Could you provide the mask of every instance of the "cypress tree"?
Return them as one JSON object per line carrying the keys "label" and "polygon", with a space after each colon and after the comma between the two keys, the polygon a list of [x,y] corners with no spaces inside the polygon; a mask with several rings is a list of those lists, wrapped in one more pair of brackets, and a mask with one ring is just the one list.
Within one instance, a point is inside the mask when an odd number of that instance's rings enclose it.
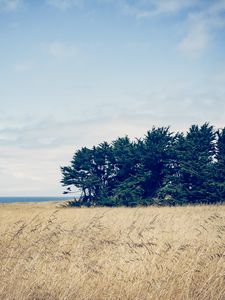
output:
{"label": "cypress tree", "polygon": [[128,137],[119,138],[110,144],[104,142],[90,149],[84,147],[74,153],[70,166],[61,167],[63,177],[61,183],[67,187],[67,193],[74,186],[81,191],[80,203],[87,205],[107,205],[111,206],[122,205],[130,206],[137,205],[146,205],[155,203],[172,205],[181,204],[212,203],[225,200],[225,128],[215,132],[214,128],[207,123],[201,126],[192,125],[186,135],[182,133],[173,134],[169,131],[169,127],[153,128],[141,139],[131,142]]}
{"label": "cypress tree", "polygon": [[165,127],[157,128],[153,127],[151,131],[148,131],[144,138],[142,143],[139,143],[140,152],[141,158],[141,166],[142,172],[145,176],[143,184],[144,194],[144,198],[153,198],[157,196],[158,189],[160,188],[164,180],[166,174],[166,170],[169,160],[171,156],[171,152],[174,139],[173,135],[169,131],[169,127]]}
{"label": "cypress tree", "polygon": [[212,187],[214,194],[214,198],[211,200],[224,202],[225,200],[225,128],[221,129],[216,132],[217,136],[216,153],[215,158],[215,162],[212,169],[213,181]]}
{"label": "cypress tree", "polygon": [[178,138],[174,148],[174,152],[173,163],[170,164],[170,171],[159,193],[160,197],[172,204],[184,203],[188,204],[199,203],[210,203],[213,192],[211,191],[212,177],[211,173],[212,169],[213,159],[215,155],[215,133],[213,127],[206,123],[201,126],[192,125],[185,137],[182,133]]}

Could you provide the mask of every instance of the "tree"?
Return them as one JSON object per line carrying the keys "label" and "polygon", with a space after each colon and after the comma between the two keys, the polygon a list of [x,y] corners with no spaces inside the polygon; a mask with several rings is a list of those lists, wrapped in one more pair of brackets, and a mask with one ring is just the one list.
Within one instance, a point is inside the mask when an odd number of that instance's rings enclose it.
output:
{"label": "tree", "polygon": [[167,202],[173,204],[184,203],[188,204],[199,203],[209,203],[213,193],[211,193],[212,176],[211,175],[213,160],[215,153],[215,133],[213,127],[206,123],[201,126],[192,125],[186,136],[180,134],[174,147],[174,152],[173,163],[170,164],[170,169],[162,187],[158,195]]}
{"label": "tree", "polygon": [[84,147],[76,152],[71,162],[71,166],[62,167],[61,169],[63,176],[62,182],[63,186],[74,186],[81,190],[81,194],[80,199],[83,203],[87,203],[96,204],[96,201],[109,196],[113,187],[114,161],[113,153],[112,148],[108,143],[104,142],[96,147],[95,146],[91,149]]}
{"label": "tree", "polygon": [[143,197],[143,190],[141,186],[143,179],[143,173],[142,175],[138,173],[139,159],[137,155],[137,143],[131,142],[129,138],[126,136],[122,138],[119,138],[112,143],[113,147],[113,151],[115,162],[115,175],[114,188],[111,195],[109,203],[114,203],[114,205],[121,205],[132,206],[140,202]]}
{"label": "tree", "polygon": [[214,197],[212,200],[217,201],[221,201],[221,202],[225,201],[225,128],[221,129],[216,132],[217,138],[215,161],[213,165],[212,171],[213,181],[211,188],[212,191],[213,189]]}
{"label": "tree", "polygon": [[81,195],[80,200],[83,202],[90,202],[94,196],[93,185],[93,179],[91,176],[92,172],[91,170],[92,150],[85,147],[84,147],[80,150],[76,151],[71,162],[71,166],[69,166],[61,167],[63,178],[60,182],[65,186],[69,186],[70,191],[72,186],[74,186],[81,190]]}
{"label": "tree", "polygon": [[115,178],[116,184],[123,182],[131,176],[135,174],[135,164],[136,162],[135,147],[134,143],[131,142],[128,136],[124,136],[126,137],[119,138],[116,140],[112,142],[112,148],[115,161]]}
{"label": "tree", "polygon": [[104,142],[97,146],[98,147],[93,147],[92,152],[91,169],[92,183],[94,191],[94,197],[99,200],[102,199],[109,197],[112,193],[112,191],[114,186],[115,176],[115,160],[113,151],[112,146],[107,143],[108,142]]}
{"label": "tree", "polygon": [[169,127],[165,127],[157,128],[153,127],[151,131],[148,131],[143,140],[143,141],[140,140],[138,145],[141,164],[139,173],[146,175],[142,185],[144,192],[144,198],[153,198],[157,196],[158,189],[160,188],[164,180],[166,173],[166,169],[170,159],[171,155],[171,151],[174,139],[173,134],[169,132]]}
{"label": "tree", "polygon": [[84,147],[74,153],[70,166],[61,167],[63,177],[61,183],[67,187],[67,192],[71,192],[73,185],[81,191],[80,203],[86,205],[106,205],[110,206],[123,205],[129,206],[140,205],[148,205],[153,203],[175,205],[180,204],[213,203],[220,201],[225,201],[225,128],[215,131],[213,126],[206,123],[201,126],[192,125],[186,134],[182,133],[171,133],[168,127],[153,128],[147,132],[143,139],[130,140],[127,136],[117,139],[110,144],[104,142],[90,149]]}

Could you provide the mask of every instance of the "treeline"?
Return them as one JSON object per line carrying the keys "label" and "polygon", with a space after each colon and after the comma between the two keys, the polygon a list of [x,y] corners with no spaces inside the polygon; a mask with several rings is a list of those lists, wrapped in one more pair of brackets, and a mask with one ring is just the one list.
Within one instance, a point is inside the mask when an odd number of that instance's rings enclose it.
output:
{"label": "treeline", "polygon": [[172,133],[168,127],[153,128],[147,132],[143,138],[132,141],[127,136],[119,138],[111,143],[104,142],[90,149],[85,147],[75,152],[70,165],[61,168],[63,177],[62,182],[63,186],[67,186],[65,193],[71,193],[73,185],[81,191],[80,199],[73,202],[74,205],[99,205],[116,206],[123,205],[128,206],[157,204],[162,205],[192,204],[201,203],[215,203],[225,201],[225,128],[217,130],[206,122],[203,126],[192,125],[186,133]]}

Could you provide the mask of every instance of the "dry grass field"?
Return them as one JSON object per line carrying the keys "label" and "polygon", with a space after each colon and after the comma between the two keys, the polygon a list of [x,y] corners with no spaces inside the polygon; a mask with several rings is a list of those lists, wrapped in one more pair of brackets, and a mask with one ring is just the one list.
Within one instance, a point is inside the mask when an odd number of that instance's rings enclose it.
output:
{"label": "dry grass field", "polygon": [[56,203],[30,203],[26,204],[0,204],[0,299],[19,300],[33,300],[90,299],[95,300],[108,299],[131,299],[155,299],[173,300],[180,299],[225,299],[225,206],[168,207],[128,208],[62,208]]}

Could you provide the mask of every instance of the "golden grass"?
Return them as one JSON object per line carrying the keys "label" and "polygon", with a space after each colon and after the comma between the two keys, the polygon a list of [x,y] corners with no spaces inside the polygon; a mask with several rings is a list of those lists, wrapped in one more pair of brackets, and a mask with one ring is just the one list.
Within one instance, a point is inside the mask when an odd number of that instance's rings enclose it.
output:
{"label": "golden grass", "polygon": [[206,206],[169,208],[165,207],[129,208],[61,208],[55,203],[34,203],[32,204],[14,204],[0,205],[0,299],[19,300],[28,300],[89,299],[94,300],[109,299],[141,299],[162,299],[166,300],[187,299],[225,299],[225,206]]}

